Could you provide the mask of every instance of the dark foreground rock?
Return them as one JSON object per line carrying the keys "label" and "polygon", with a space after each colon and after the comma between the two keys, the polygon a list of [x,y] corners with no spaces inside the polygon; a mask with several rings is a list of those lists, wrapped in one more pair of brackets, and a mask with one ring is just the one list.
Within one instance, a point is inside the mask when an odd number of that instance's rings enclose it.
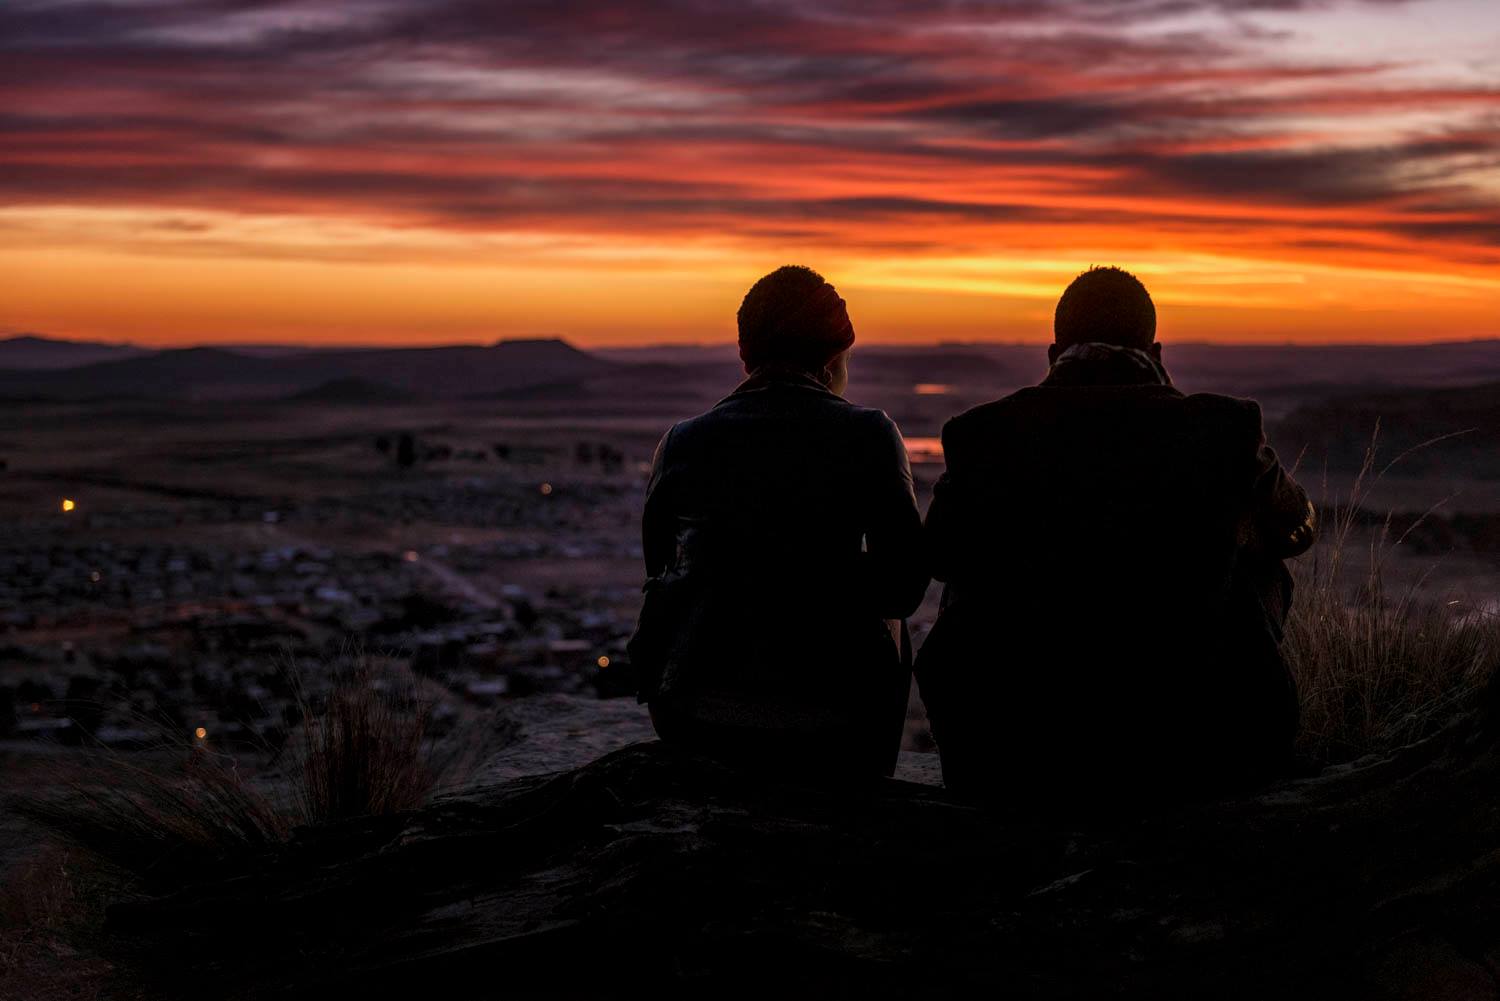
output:
{"label": "dark foreground rock", "polygon": [[1500,947],[1500,749],[1492,713],[1476,715],[1390,757],[1279,786],[1263,795],[1110,822],[1047,822],[953,802],[939,789],[904,781],[844,792],[759,780],[654,743],[632,745],[564,774],[516,778],[450,795],[419,812],[303,834],[288,852],[243,875],[114,908],[113,925],[143,953],[165,996],[454,998],[642,996],[900,997],[911,996],[1291,998],[1320,997],[1494,998]]}

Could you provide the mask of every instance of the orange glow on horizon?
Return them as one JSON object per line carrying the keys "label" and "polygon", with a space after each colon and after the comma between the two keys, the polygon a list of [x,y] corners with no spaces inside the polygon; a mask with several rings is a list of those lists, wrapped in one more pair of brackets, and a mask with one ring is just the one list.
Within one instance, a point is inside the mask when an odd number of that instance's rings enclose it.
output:
{"label": "orange glow on horizon", "polygon": [[522,254],[486,252],[466,261],[402,244],[411,234],[396,233],[391,246],[346,260],[295,254],[265,243],[213,249],[95,245],[84,228],[72,229],[72,245],[17,251],[0,247],[0,267],[15,277],[6,318],[11,329],[81,339],[129,340],[156,348],[214,343],[418,344],[476,342],[527,336],[562,336],[582,346],[732,341],[737,301],[755,277],[789,260],[810,263],[836,283],[847,298],[860,337],[867,343],[916,343],[953,340],[1046,341],[1055,297],[1076,272],[1096,263],[1118,263],[1143,277],[1158,304],[1162,339],[1184,341],[1411,342],[1499,336],[1500,267],[1410,253],[1374,242],[1336,257],[1284,249],[1277,240],[1300,230],[1291,226],[1235,233],[1149,234],[1157,245],[1145,246],[1137,233],[1070,228],[994,236],[994,246],[1015,248],[1024,238],[1031,248],[997,253],[903,257],[853,253],[835,246],[770,252],[717,240],[675,247],[644,246],[636,259],[618,235]]}

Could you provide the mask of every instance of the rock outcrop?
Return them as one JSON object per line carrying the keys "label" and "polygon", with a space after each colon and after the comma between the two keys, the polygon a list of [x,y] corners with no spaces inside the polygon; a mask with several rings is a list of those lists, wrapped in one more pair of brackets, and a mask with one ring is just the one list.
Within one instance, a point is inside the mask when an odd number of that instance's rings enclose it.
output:
{"label": "rock outcrop", "polygon": [[[289,850],[236,876],[115,907],[111,922],[160,972],[161,993],[201,997],[634,997],[643,995],[884,997],[925,996],[1284,998],[1310,997],[1495,998],[1500,952],[1500,731],[1493,710],[1468,716],[1422,744],[1247,797],[1110,821],[1052,821],[955,802],[937,787],[902,781],[843,791],[755,778],[653,742],[632,743],[580,767],[543,776],[519,773],[566,757],[555,745],[599,750],[589,711],[574,699],[524,704],[505,718],[512,742],[477,783],[414,813],[301,833]],[[631,726],[631,706],[602,704],[595,718]]]}

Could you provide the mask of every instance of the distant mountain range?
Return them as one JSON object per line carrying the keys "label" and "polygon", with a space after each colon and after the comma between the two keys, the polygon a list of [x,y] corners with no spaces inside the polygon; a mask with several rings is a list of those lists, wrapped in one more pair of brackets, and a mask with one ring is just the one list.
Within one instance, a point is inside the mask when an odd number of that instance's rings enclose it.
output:
{"label": "distant mountain range", "polygon": [[[503,341],[489,346],[329,349],[284,346],[206,347],[152,351],[129,345],[71,342],[24,336],[0,341],[0,399],[286,400],[290,405],[371,406],[435,400],[482,400],[496,412],[540,416],[649,416],[653,421],[689,416],[726,394],[744,376],[733,343],[582,351],[560,339]],[[1436,436],[1470,428],[1479,429],[1432,452],[1429,460],[1451,466],[1456,458],[1500,477],[1500,340],[1405,346],[1167,345],[1163,356],[1179,388],[1254,397],[1260,400],[1275,442],[1284,451],[1326,455],[1332,467],[1357,465],[1378,415],[1387,456]],[[887,410],[910,436],[934,436],[948,416],[1037,380],[1047,369],[1044,345],[968,343],[931,345],[859,345],[851,367],[851,399]]]}
{"label": "distant mountain range", "polygon": [[46,399],[146,398],[241,399],[304,396],[326,386],[325,398],[474,397],[543,383],[576,381],[603,373],[615,364],[580,351],[558,339],[505,341],[488,347],[467,345],[430,348],[291,350],[279,354],[207,347],[149,351],[116,348],[120,356],[86,361],[65,367],[55,361],[76,350],[78,357],[89,357],[108,345],[80,345],[30,338],[0,341],[0,397]]}

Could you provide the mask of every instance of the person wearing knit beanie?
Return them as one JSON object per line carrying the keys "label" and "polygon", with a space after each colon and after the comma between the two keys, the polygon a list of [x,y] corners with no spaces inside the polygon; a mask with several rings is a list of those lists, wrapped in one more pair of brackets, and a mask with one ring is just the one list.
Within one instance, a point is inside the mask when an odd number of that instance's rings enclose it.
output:
{"label": "person wearing knit beanie", "polygon": [[642,515],[642,546],[647,580],[637,626],[625,652],[639,693],[662,740],[754,768],[863,781],[893,773],[904,729],[911,674],[909,635],[900,621],[918,609],[929,582],[909,460],[900,431],[887,414],[846,400],[848,358],[855,335],[845,302],[823,277],[807,267],[785,266],[763,276],[750,288],[738,310],[738,348],[747,378],[703,414],[677,422],[664,434],[653,459]]}
{"label": "person wearing knit beanie", "polygon": [[840,393],[847,378],[844,355],[854,344],[855,334],[844,299],[819,273],[805,266],[783,266],[759,279],[746,294],[737,314],[739,354],[748,374],[770,365],[789,368],[809,373]]}

